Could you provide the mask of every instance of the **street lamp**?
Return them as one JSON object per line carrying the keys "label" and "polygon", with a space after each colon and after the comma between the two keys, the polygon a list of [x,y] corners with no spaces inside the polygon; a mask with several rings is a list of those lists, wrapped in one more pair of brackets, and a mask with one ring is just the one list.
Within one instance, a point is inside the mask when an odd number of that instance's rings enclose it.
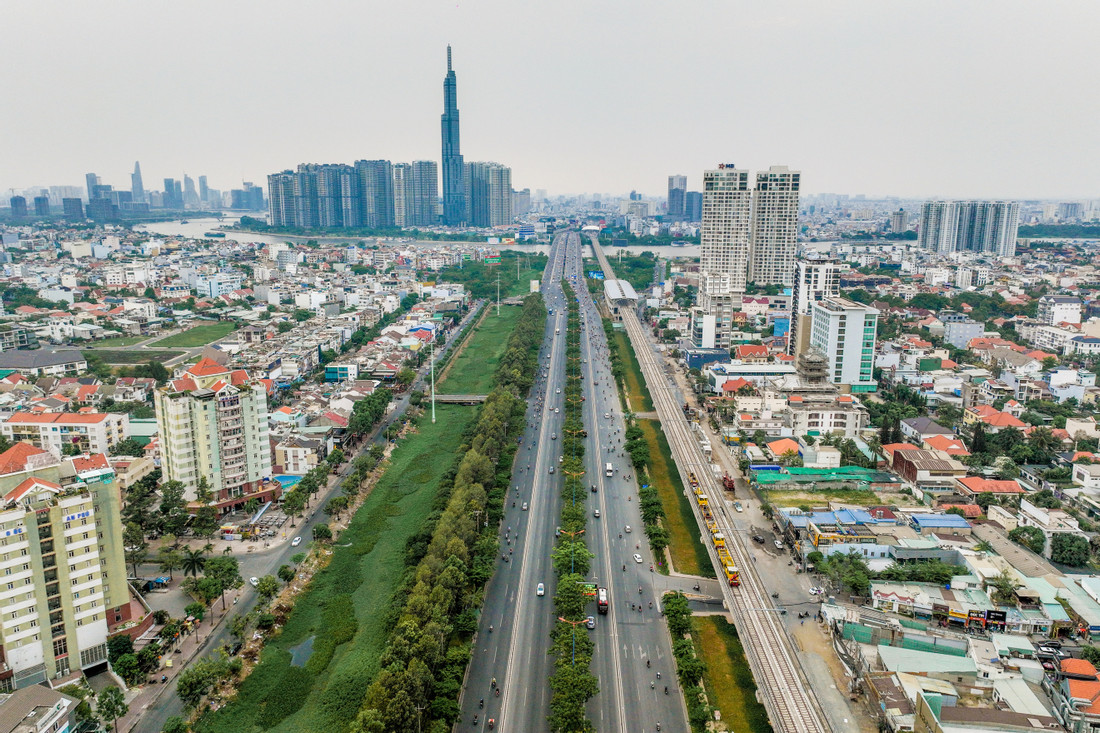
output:
{"label": "street lamp", "polygon": [[584,623],[586,622],[584,620],[578,621],[571,621],[559,616],[557,620],[569,624],[573,627],[572,638],[572,657],[571,662],[574,667],[575,665],[575,650],[576,636],[575,631],[576,625]]}

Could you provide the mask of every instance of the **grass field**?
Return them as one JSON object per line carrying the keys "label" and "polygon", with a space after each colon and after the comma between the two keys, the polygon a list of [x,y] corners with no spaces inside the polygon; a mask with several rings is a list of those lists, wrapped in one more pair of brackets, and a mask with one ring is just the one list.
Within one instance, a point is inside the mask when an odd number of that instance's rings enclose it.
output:
{"label": "grass field", "polygon": [[451,360],[447,368],[446,378],[436,384],[437,394],[487,394],[494,385],[494,376],[499,360],[505,349],[509,338],[522,311],[518,306],[502,306],[498,317],[495,306],[486,306],[486,315],[467,340],[461,352]]}
{"label": "grass field", "polygon": [[713,578],[717,577],[705,548],[700,540],[700,530],[693,514],[689,499],[684,494],[684,487],[671,455],[669,446],[657,420],[637,420],[637,423],[644,433],[650,450],[649,472],[656,486],[666,515],[663,522],[669,534],[669,551],[677,572]]}
{"label": "grass field", "polygon": [[704,685],[710,703],[721,711],[722,722],[732,731],[748,733],[772,733],[765,708],[756,700],[756,686],[734,626],[721,615],[692,617],[692,638],[696,653],[706,666]]}
{"label": "grass field", "polygon": [[192,347],[203,346],[223,338],[237,329],[236,323],[229,321],[218,321],[196,326],[186,331],[159,340],[149,345],[156,347]]}
{"label": "grass field", "polygon": [[89,346],[93,348],[113,348],[129,346],[136,344],[149,339],[149,336],[125,336],[100,340],[92,342]]}
{"label": "grass field", "polygon": [[848,504],[866,506],[874,506],[883,502],[874,491],[867,489],[831,489],[811,490],[801,491],[759,491],[764,500],[778,507],[796,507],[804,504],[811,505],[817,505],[832,501],[838,501]]}
{"label": "grass field", "polygon": [[[389,468],[338,540],[330,564],[316,575],[309,589],[298,598],[284,631],[265,648],[261,663],[244,683],[235,701],[201,720],[197,733],[252,733],[263,730],[259,722],[263,707],[291,690],[283,689],[290,678],[309,687],[301,707],[269,730],[278,731],[345,731],[378,667],[378,660],[387,638],[385,620],[393,594],[403,576],[406,541],[421,529],[437,494],[439,479],[450,466],[468,422],[476,416],[476,407],[438,405],[436,424],[422,419],[418,431],[402,441],[393,454]],[[338,646],[328,666],[313,677],[302,668],[291,668],[289,649],[319,633],[325,604],[341,594],[350,594],[359,628],[350,642]]]}
{"label": "grass field", "polygon": [[125,351],[119,350],[102,350],[86,349],[81,352],[86,358],[90,356],[101,360],[109,365],[124,365],[147,364],[151,359],[162,363],[185,353],[177,350],[145,350],[141,349]]}
{"label": "grass field", "polygon": [[635,356],[628,337],[625,331],[616,331],[613,337],[618,345],[619,351],[624,363],[625,369],[626,396],[627,406],[632,412],[652,412],[654,408],[652,400],[641,375],[640,366]]}

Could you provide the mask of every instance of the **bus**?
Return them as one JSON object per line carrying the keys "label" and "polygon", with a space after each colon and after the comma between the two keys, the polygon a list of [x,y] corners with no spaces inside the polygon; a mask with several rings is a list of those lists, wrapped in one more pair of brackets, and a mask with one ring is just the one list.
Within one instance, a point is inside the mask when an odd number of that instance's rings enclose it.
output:
{"label": "bus", "polygon": [[605,474],[606,477],[612,477],[614,473],[613,465],[610,463],[606,463]]}
{"label": "bus", "polygon": [[608,591],[604,586],[597,589],[597,606],[599,614],[607,614],[609,608]]}

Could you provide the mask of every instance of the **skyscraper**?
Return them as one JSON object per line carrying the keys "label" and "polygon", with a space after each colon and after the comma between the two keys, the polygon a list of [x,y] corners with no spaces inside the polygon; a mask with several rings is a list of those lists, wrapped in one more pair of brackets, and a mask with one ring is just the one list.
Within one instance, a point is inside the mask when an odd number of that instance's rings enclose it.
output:
{"label": "skyscraper", "polygon": [[901,233],[908,230],[909,217],[908,213],[903,208],[899,208],[896,212],[892,212],[890,216],[890,228],[893,233]]}
{"label": "skyscraper", "polygon": [[70,221],[83,221],[85,218],[84,208],[80,198],[76,197],[66,197],[62,199],[63,214],[66,219]]}
{"label": "skyscraper", "polygon": [[270,221],[271,225],[277,227],[293,226],[295,217],[294,210],[294,172],[288,170],[268,176],[268,190]]}
{"label": "skyscraper", "polygon": [[135,161],[134,171],[131,175],[131,185],[132,201],[135,203],[144,203],[146,200],[145,191],[143,185],[142,176],[139,162]]}
{"label": "skyscraper", "polygon": [[679,221],[685,219],[685,200],[687,181],[686,176],[680,175],[672,175],[668,177],[668,190],[667,213],[669,219]]}
{"label": "skyscraper", "polygon": [[44,192],[43,195],[37,196],[33,199],[35,215],[38,216],[48,216],[50,213],[50,208],[49,197]]}
{"label": "skyscraper", "polygon": [[767,172],[758,172],[753,196],[752,235],[747,280],[760,285],[775,284],[787,286],[792,285],[797,243],[800,172],[790,170],[785,166],[771,166]]}
{"label": "skyscraper", "polygon": [[313,164],[300,164],[294,178],[293,196],[294,204],[294,219],[293,226],[305,228],[315,228],[319,226],[320,218],[320,207],[318,195],[318,173],[321,166]]}
{"label": "skyscraper", "polygon": [[208,203],[209,195],[209,189],[206,175],[200,175],[198,179],[198,197],[200,204],[204,206]]}
{"label": "skyscraper", "polygon": [[96,188],[99,183],[99,177],[94,173],[86,173],[86,183],[87,197],[89,201],[94,200],[96,193]]}
{"label": "skyscraper", "polygon": [[1014,256],[1019,219],[1019,203],[1008,201],[929,201],[922,204],[919,228],[919,244],[921,248],[943,253],[970,251],[1005,257]]}
{"label": "skyscraper", "polygon": [[163,208],[168,209],[183,209],[183,195],[181,183],[173,178],[164,178],[164,195],[162,201]]}
{"label": "skyscraper", "polygon": [[196,189],[195,182],[190,176],[185,173],[183,181],[183,202],[185,206],[192,207],[196,207],[199,202],[199,197]]}
{"label": "skyscraper", "polygon": [[463,158],[460,151],[459,112],[457,105],[457,87],[456,76],[452,68],[451,47],[447,46],[447,72],[444,83],[444,112],[441,117],[442,147],[442,165],[444,210],[443,215],[445,224],[453,226],[462,224],[467,208],[465,197],[466,186],[463,180],[464,172]]}
{"label": "skyscraper", "polygon": [[684,220],[691,222],[700,222],[702,217],[702,193],[697,191],[687,191],[685,194],[685,205]]}

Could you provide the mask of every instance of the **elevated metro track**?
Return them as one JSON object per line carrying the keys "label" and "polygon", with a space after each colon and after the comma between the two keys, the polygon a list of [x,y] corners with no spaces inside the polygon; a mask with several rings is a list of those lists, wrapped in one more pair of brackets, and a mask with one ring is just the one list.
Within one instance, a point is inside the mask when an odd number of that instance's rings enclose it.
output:
{"label": "elevated metro track", "polygon": [[[773,728],[779,733],[829,733],[832,729],[796,658],[797,651],[752,562],[751,551],[740,532],[730,531],[726,533],[727,546],[740,572],[740,587],[723,586],[723,592]],[[689,427],[680,406],[673,398],[641,323],[633,309],[620,306],[619,312],[640,366],[684,485],[691,486],[689,474],[693,473],[705,493],[716,500],[710,503],[720,524],[733,530],[734,523],[722,498],[723,492]],[[593,249],[606,276],[613,277],[613,270],[597,241],[593,237]],[[720,579],[725,577],[723,565],[713,544],[705,542]],[[705,533],[706,522],[696,501],[691,501],[701,532]]]}

